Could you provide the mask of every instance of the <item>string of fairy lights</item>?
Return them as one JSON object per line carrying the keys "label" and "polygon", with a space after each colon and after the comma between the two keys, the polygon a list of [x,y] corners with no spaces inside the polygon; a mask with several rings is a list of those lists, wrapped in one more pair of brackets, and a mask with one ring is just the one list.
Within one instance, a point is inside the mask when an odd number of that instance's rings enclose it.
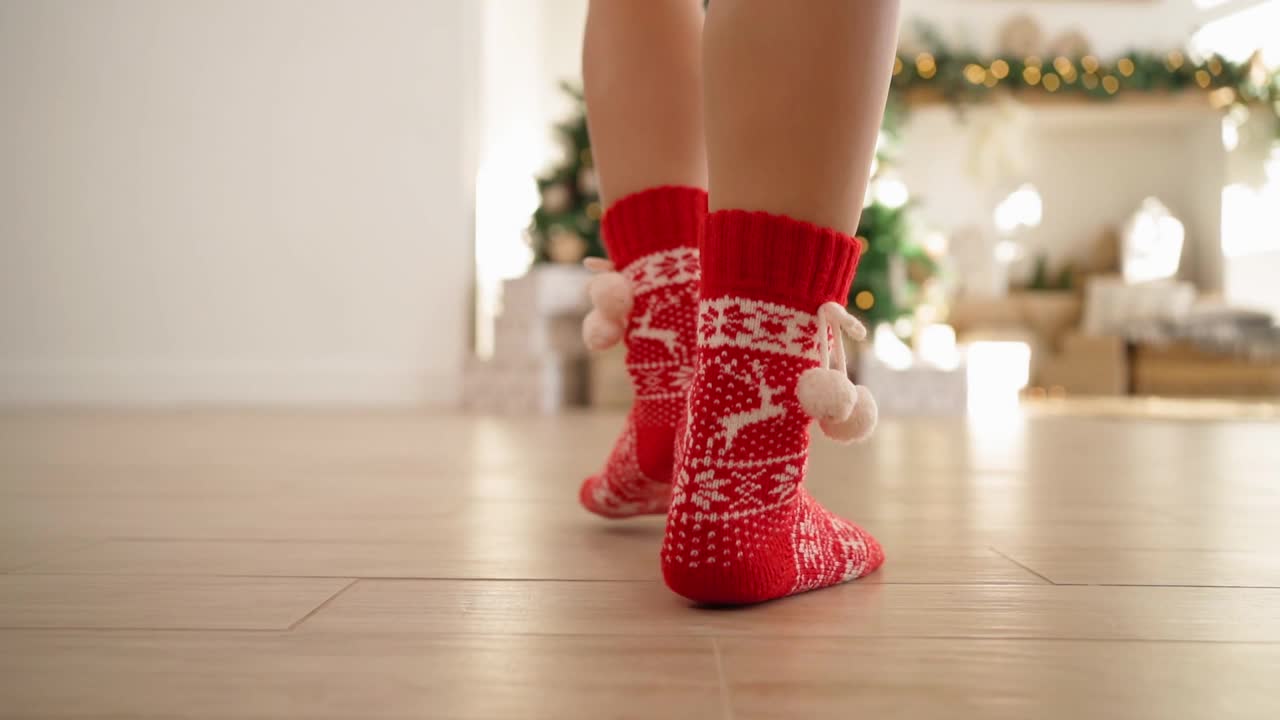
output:
{"label": "string of fairy lights", "polygon": [[1104,100],[1133,93],[1171,93],[1190,90],[1207,91],[1210,103],[1220,109],[1236,105],[1265,108],[1280,119],[1280,74],[1265,67],[1257,54],[1242,64],[1215,55],[1194,60],[1178,49],[1163,53],[1134,51],[1105,61],[1094,55],[1042,57],[1035,55],[982,58],[970,53],[941,48],[909,55],[898,54],[893,66],[892,91],[907,97],[932,94],[954,101],[979,101],[991,93],[1078,95],[1090,99]]}

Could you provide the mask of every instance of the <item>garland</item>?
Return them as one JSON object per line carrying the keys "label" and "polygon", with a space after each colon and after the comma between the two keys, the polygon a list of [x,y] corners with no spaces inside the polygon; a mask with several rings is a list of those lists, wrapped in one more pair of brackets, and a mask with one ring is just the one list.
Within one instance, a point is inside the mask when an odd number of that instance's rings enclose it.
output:
{"label": "garland", "polygon": [[935,50],[910,55],[900,54],[895,58],[891,91],[895,101],[908,101],[938,97],[954,103],[984,102],[1003,92],[1025,99],[1071,96],[1088,100],[1108,101],[1138,93],[1153,95],[1185,92],[1205,92],[1212,107],[1224,110],[1236,107],[1261,109],[1280,120],[1280,73],[1266,69],[1259,54],[1240,64],[1215,55],[1196,62],[1178,50],[1162,53],[1135,51],[1105,61],[1091,54],[1053,57],[1015,56],[981,57],[971,52],[955,51],[935,41]]}

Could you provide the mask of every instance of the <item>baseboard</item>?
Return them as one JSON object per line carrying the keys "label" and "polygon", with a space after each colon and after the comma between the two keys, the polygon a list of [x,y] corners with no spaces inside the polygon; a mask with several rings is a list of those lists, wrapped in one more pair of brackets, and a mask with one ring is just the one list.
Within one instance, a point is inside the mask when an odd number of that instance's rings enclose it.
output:
{"label": "baseboard", "polygon": [[189,406],[232,407],[263,406],[290,407],[454,407],[461,403],[462,373],[428,373],[397,369],[373,369],[313,367],[287,371],[213,368],[143,370],[111,367],[7,368],[0,365],[0,407],[182,407]]}

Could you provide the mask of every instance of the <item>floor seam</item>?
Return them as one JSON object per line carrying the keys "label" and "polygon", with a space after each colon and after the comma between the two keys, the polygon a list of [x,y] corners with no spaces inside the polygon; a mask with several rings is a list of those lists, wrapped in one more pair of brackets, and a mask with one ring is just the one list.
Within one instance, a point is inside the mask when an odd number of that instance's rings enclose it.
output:
{"label": "floor seam", "polygon": [[1006,554],[993,546],[988,546],[989,550],[1026,571],[1040,578],[1050,585],[1059,585],[1048,577]]}
{"label": "floor seam", "polygon": [[357,578],[352,580],[303,616],[285,629],[286,632],[292,632],[312,617],[327,607],[359,582],[361,581]]}
{"label": "floor seam", "polygon": [[734,716],[732,706],[731,697],[723,662],[720,646],[717,638],[710,637],[717,674],[722,711],[722,717],[726,720],[733,720]]}

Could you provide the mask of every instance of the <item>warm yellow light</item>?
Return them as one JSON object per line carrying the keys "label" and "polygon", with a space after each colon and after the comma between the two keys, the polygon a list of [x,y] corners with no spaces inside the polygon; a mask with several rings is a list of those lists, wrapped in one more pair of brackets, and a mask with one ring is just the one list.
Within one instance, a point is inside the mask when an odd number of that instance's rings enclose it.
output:
{"label": "warm yellow light", "polygon": [[1083,76],[1082,83],[1086,88],[1091,90],[1097,88],[1099,84],[1098,77],[1092,73],[1088,73]]}
{"label": "warm yellow light", "polygon": [[923,73],[927,70],[936,71],[936,59],[930,54],[925,52],[919,54],[916,59],[916,65],[917,71]]}
{"label": "warm yellow light", "polygon": [[1212,80],[1209,72],[1203,69],[1201,69],[1196,71],[1195,78],[1196,83],[1202,88],[1208,88]]}
{"label": "warm yellow light", "polygon": [[1069,59],[1063,56],[1059,56],[1053,60],[1053,65],[1059,74],[1065,75],[1074,71],[1073,65]]}
{"label": "warm yellow light", "polygon": [[986,77],[983,82],[983,85],[989,88],[995,87],[998,84],[999,80],[994,74],[988,73]]}
{"label": "warm yellow light", "polygon": [[1221,62],[1217,57],[1213,57],[1208,62],[1208,67],[1213,76],[1217,76],[1221,74],[1223,70],[1223,66]]}
{"label": "warm yellow light", "polygon": [[1223,109],[1229,106],[1234,102],[1236,97],[1235,90],[1229,87],[1222,87],[1210,93],[1209,98],[1211,105],[1216,109]]}
{"label": "warm yellow light", "polygon": [[1052,73],[1044,74],[1043,81],[1043,86],[1050,92],[1056,92],[1059,88],[1061,84],[1061,81],[1058,75]]}
{"label": "warm yellow light", "polygon": [[1038,56],[1029,56],[1025,59],[1024,64],[1025,66],[1039,68],[1042,64],[1041,60]]}
{"label": "warm yellow light", "polygon": [[598,202],[590,202],[586,208],[586,215],[593,220],[597,220],[601,218],[602,214],[602,205]]}
{"label": "warm yellow light", "polygon": [[864,311],[870,310],[874,306],[875,300],[873,294],[869,291],[863,290],[856,294],[854,302],[857,308]]}
{"label": "warm yellow light", "polygon": [[1008,74],[1010,69],[1008,63],[1002,59],[993,61],[990,67],[990,72],[996,79],[1004,79]]}
{"label": "warm yellow light", "polygon": [[936,73],[936,66],[932,65],[929,65],[924,67],[917,67],[917,71],[919,76],[924,79],[931,79]]}
{"label": "warm yellow light", "polygon": [[1101,81],[1102,86],[1108,94],[1115,94],[1118,90],[1120,85],[1119,81],[1115,76],[1108,75],[1103,77]]}
{"label": "warm yellow light", "polygon": [[980,65],[970,63],[964,67],[963,74],[967,81],[973,84],[979,84],[984,81],[987,73]]}
{"label": "warm yellow light", "polygon": [[1169,53],[1166,60],[1167,67],[1171,70],[1178,70],[1184,63],[1184,56],[1180,51],[1174,50]]}
{"label": "warm yellow light", "polygon": [[896,76],[900,74],[904,68],[904,64],[900,57],[895,57],[893,68],[893,75]]}
{"label": "warm yellow light", "polygon": [[1116,62],[1116,66],[1119,72],[1125,77],[1131,76],[1135,70],[1135,65],[1131,59],[1127,58],[1122,58]]}
{"label": "warm yellow light", "polygon": [[1095,56],[1087,55],[1081,59],[1081,66],[1089,73],[1096,73],[1100,66],[1099,60]]}
{"label": "warm yellow light", "polygon": [[1024,69],[1022,75],[1025,82],[1030,85],[1036,85],[1040,80],[1041,76],[1041,72],[1038,67],[1029,66]]}

